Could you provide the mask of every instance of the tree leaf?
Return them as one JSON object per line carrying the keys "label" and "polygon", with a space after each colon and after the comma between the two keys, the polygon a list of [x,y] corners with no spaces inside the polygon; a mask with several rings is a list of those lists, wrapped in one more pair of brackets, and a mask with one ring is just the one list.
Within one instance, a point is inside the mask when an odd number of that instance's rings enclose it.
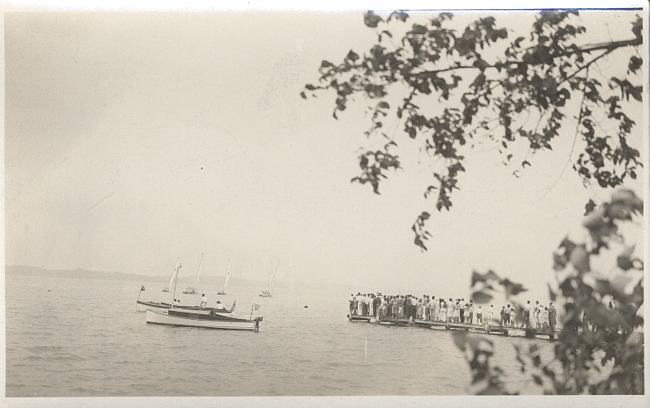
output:
{"label": "tree leaf", "polygon": [[374,11],[368,11],[364,16],[364,21],[365,25],[371,28],[375,28],[377,27],[379,23],[383,21],[383,19],[375,14],[374,15]]}
{"label": "tree leaf", "polygon": [[472,294],[472,298],[475,304],[486,304],[490,302],[491,299],[492,301],[493,296],[484,292],[479,290],[480,291],[474,291]]}

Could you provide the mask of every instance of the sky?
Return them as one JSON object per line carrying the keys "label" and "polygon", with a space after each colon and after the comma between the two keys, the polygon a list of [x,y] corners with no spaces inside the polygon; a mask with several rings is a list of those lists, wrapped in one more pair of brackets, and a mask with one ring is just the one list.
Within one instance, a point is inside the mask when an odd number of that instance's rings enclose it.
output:
{"label": "sky", "polygon": [[[419,212],[435,205],[422,197],[431,173],[405,137],[403,167],[381,185],[381,196],[349,180],[358,174],[357,153],[367,142],[363,134],[369,123],[361,101],[333,120],[334,94],[323,94],[305,101],[298,95],[306,82],[316,83],[321,60],[340,61],[350,49],[365,50],[372,46],[376,34],[364,26],[362,13],[249,12],[191,13],[5,13],[5,263],[58,269],[78,268],[165,276],[179,258],[188,276],[193,275],[203,252],[203,274],[222,276],[229,259],[234,276],[264,280],[279,261],[278,279],[350,284],[364,291],[428,293],[459,297],[468,296],[471,272],[493,270],[528,287],[531,298],[546,299],[546,281],[553,277],[551,253],[568,232],[576,229],[588,198],[605,199],[608,193],[584,187],[574,171],[562,168],[571,153],[573,133],[568,125],[552,151],[533,156],[531,166],[516,179],[492,146],[478,146],[468,157],[451,212],[435,213],[428,227],[433,235],[425,253],[413,244],[411,225]],[[584,23],[597,33],[584,41],[591,44],[626,35],[633,13],[584,13]],[[497,19],[514,30],[528,27],[532,14],[499,13]],[[638,131],[629,143],[641,149],[642,133]],[[608,65],[617,62],[611,58],[600,65],[607,75]],[[642,190],[640,179],[629,186]],[[400,129],[394,121],[388,129]]]}

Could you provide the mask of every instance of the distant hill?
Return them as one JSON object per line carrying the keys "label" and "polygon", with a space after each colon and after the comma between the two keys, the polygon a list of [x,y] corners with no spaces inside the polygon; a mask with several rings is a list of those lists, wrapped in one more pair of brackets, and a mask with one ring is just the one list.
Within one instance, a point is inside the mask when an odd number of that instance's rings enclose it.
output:
{"label": "distant hill", "polygon": [[[95,271],[78,268],[73,270],[54,270],[31,266],[19,265],[5,265],[5,275],[30,276],[36,276],[66,278],[92,279],[109,280],[133,281],[140,282],[157,282],[164,283],[168,281],[171,276],[152,276],[137,274],[118,272],[109,272]],[[201,276],[201,282],[208,284],[217,284],[223,282],[224,277],[212,276]],[[264,285],[264,282],[232,277],[230,283],[250,283]],[[178,280],[184,282],[193,282],[194,276]]]}
{"label": "distant hill", "polygon": [[[164,275],[154,276],[130,273],[96,271],[79,268],[71,270],[47,269],[39,267],[20,265],[5,265],[5,274],[15,276],[32,276],[64,278],[112,280],[138,282],[142,283],[149,282],[154,282],[161,286],[166,286],[170,278],[170,275]],[[309,290],[314,289],[335,288],[344,289],[344,291],[352,292],[357,290],[349,285],[340,283],[327,283],[309,280],[309,275],[305,274],[301,280],[291,281],[276,281],[276,288],[286,288],[298,285],[302,288]],[[268,280],[254,280],[235,277],[231,277],[230,285],[237,286],[257,286],[262,290],[267,288]],[[225,277],[219,276],[201,275],[201,284],[212,286],[221,286]],[[194,281],[195,276],[193,272],[191,276],[187,276],[179,279],[179,284],[184,285],[189,284]]]}

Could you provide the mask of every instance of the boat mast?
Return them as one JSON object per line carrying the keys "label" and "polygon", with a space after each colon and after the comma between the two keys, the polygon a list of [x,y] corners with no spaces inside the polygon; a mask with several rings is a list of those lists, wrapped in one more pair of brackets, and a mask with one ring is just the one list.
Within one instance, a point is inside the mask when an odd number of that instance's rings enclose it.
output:
{"label": "boat mast", "polygon": [[174,278],[175,277],[173,286],[172,305],[171,307],[175,306],[174,305],[175,296],[177,287],[178,277],[178,271],[182,266],[181,262],[180,264],[179,262],[175,268],[174,274]]}
{"label": "boat mast", "polygon": [[203,253],[202,252],[201,256],[197,272],[197,276],[195,281],[193,285],[193,289],[196,291],[198,291],[198,287],[200,275],[201,266],[203,257]]}
{"label": "boat mast", "polygon": [[270,287],[269,294],[272,295],[274,287],[275,279],[279,266],[279,260],[277,264],[276,263],[276,268],[272,275],[271,276],[270,283]]}
{"label": "boat mast", "polygon": [[230,267],[230,258],[228,258],[227,269],[227,271],[223,287],[223,292],[226,292],[226,288],[229,281],[230,275],[231,274]]}
{"label": "boat mast", "polygon": [[179,260],[179,258],[178,256],[175,265],[173,269],[172,275],[170,279],[169,285],[168,285],[167,289],[171,289],[172,283],[173,285],[174,278],[178,264]]}

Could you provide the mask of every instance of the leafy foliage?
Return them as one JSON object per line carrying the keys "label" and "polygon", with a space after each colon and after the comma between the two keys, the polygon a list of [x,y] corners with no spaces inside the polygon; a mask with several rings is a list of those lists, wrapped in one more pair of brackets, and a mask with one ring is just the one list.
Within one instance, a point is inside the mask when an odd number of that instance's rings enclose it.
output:
{"label": "leafy foliage", "polygon": [[[563,328],[554,349],[554,360],[543,361],[537,345],[533,343],[526,351],[515,346],[516,356],[522,374],[527,375],[547,394],[644,394],[644,380],[643,319],[638,313],[643,303],[643,260],[633,257],[634,246],[627,246],[624,238],[619,232],[623,224],[630,223],[643,212],[643,202],[630,190],[620,190],[612,194],[610,201],[593,210],[584,218],[583,225],[588,233],[588,242],[575,242],[564,238],[554,256],[555,269],[558,275],[558,292],[549,288],[551,300],[559,299],[563,301],[564,312],[561,316]],[[481,341],[457,334],[456,342],[470,364],[473,376],[473,384],[481,383],[485,386],[478,390],[508,394],[498,376],[501,370],[490,365],[489,359],[492,355]],[[510,302],[516,305],[519,320],[522,315],[522,306],[513,297],[525,289],[520,285],[501,278],[493,270],[483,274],[474,271],[472,277],[475,303],[488,303],[496,290],[502,289]],[[605,256],[613,242],[623,247],[612,270],[605,274],[591,269],[591,257]]]}
{"label": "leafy foliage", "polygon": [[[489,16],[476,19],[458,31],[454,28],[454,15],[443,12],[423,22],[406,23],[411,17],[403,11],[392,12],[386,19],[370,11],[364,15],[364,24],[377,32],[377,42],[368,50],[361,53],[350,50],[340,64],[322,60],[318,84],[306,84],[303,98],[321,91],[332,91],[336,94],[333,115],[336,119],[358,95],[369,102],[371,125],[366,133],[369,138],[383,138],[387,142],[382,150],[365,151],[358,156],[362,174],[351,181],[371,185],[375,193],[379,194],[379,183],[390,171],[400,168],[400,156],[392,152],[401,142],[397,136],[387,133],[385,123],[389,119],[400,121],[405,136],[418,142],[433,165],[432,184],[423,189],[427,198],[433,194],[437,211],[451,209],[453,191],[458,189],[466,153],[477,140],[493,141],[509,164],[513,158],[511,148],[514,143],[526,143],[529,152],[513,172],[514,176],[531,164],[528,156],[544,150],[551,150],[555,139],[568,127],[572,116],[577,117],[577,127],[571,130],[585,147],[572,164],[586,185],[593,180],[601,187],[614,187],[622,184],[627,177],[637,178],[640,152],[627,144],[626,139],[636,125],[625,113],[624,104],[640,102],[642,95],[641,58],[639,53],[624,53],[642,44],[641,17],[634,20],[628,40],[591,45],[580,43],[587,29],[580,24],[578,11],[542,11],[536,17],[529,32],[513,38],[512,31],[498,25],[496,18]],[[613,54],[628,67],[626,77],[613,77],[605,84],[592,75],[599,62]],[[412,226],[416,244],[425,251],[429,235],[424,224],[430,213],[423,211]],[[402,30],[401,38],[395,35]]]}

